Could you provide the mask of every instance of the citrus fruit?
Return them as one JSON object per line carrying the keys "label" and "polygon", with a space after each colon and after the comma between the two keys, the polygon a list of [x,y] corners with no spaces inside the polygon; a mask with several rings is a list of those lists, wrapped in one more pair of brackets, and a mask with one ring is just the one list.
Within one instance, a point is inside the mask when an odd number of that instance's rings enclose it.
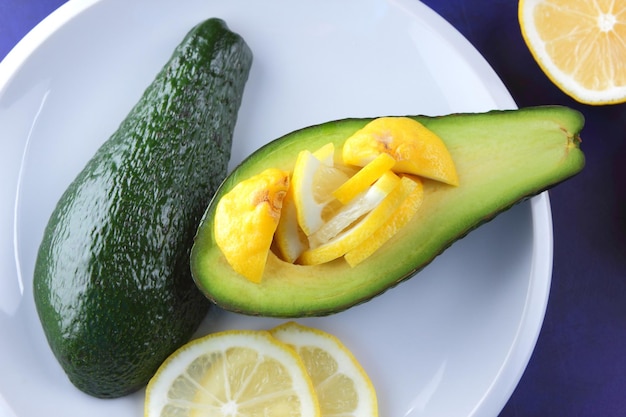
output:
{"label": "citrus fruit", "polygon": [[331,194],[343,204],[346,204],[366,189],[394,166],[396,160],[387,153],[382,153],[375,158],[352,176]]}
{"label": "citrus fruit", "polygon": [[[260,283],[270,250],[282,261],[304,265],[316,265],[332,261],[349,253],[346,259],[351,266],[357,265],[379,248],[410,220],[421,204],[423,196],[421,177],[457,186],[460,182],[452,157],[441,138],[417,121],[407,117],[383,117],[372,120],[344,141],[339,156],[335,154],[335,146],[332,141],[312,152],[308,149],[299,150],[291,174],[278,170],[268,170],[236,186],[222,199],[232,201],[219,202],[216,217],[223,216],[224,220],[215,223],[216,241],[232,268],[254,283]],[[277,195],[274,212],[260,212],[250,206],[247,195]],[[234,220],[243,212],[240,221]]]}
{"label": "citrus fruit", "polygon": [[398,185],[377,206],[354,225],[341,233],[326,243],[317,247],[305,250],[297,261],[304,265],[314,265],[329,262],[342,256],[366,240],[380,227],[384,224],[414,189],[416,183],[406,178],[402,178],[398,181]]}
{"label": "citrus fruit", "polygon": [[372,383],[367,374],[355,357],[337,337],[321,330],[301,325],[294,322],[288,322],[269,331],[272,335],[283,342],[293,347],[302,359],[314,386],[318,399],[322,417],[358,417],[363,416],[374,417],[378,416],[378,408],[376,392]]}
{"label": "citrus fruit", "polygon": [[358,220],[363,216],[379,206],[384,199],[388,196],[399,183],[399,177],[389,170],[371,186],[348,204],[340,208],[334,216],[326,222],[314,233],[309,236],[309,247],[315,248],[327,243],[338,234]]}
{"label": "citrus fruit", "polygon": [[381,117],[371,121],[346,140],[343,146],[342,155],[344,163],[363,167],[373,160],[381,153],[386,153],[392,156],[396,161],[392,170],[397,173],[404,173],[416,175],[457,186],[459,181],[454,162],[442,139],[433,132],[417,121],[407,117]]}
{"label": "citrus fruit", "polygon": [[303,150],[298,155],[294,167],[292,178],[293,193],[298,223],[303,232],[308,236],[317,230],[323,223],[323,215],[324,209],[333,198],[332,192],[347,180],[348,176],[343,170],[334,167],[334,144],[329,143],[313,153],[307,150]]}
{"label": "citrus fruit", "polygon": [[283,200],[289,187],[289,174],[282,170],[271,168],[239,183],[230,191],[220,199],[216,209],[215,218],[215,239],[226,259],[233,269],[248,279],[253,282],[260,282],[266,264],[267,258],[280,217]]}
{"label": "citrus fruit", "polygon": [[274,237],[274,244],[275,252],[281,259],[290,263],[294,263],[299,256],[308,246],[307,237],[301,229],[298,224],[296,208],[293,193],[293,187],[290,187],[284,199],[280,219]]}
{"label": "citrus fruit", "polygon": [[416,184],[413,190],[397,209],[393,213],[388,220],[367,239],[344,255],[345,259],[352,268],[370,256],[395,235],[403,226],[407,224],[419,209],[423,200],[424,194],[422,181],[416,177],[405,177]]}
{"label": "citrus fruit", "polygon": [[275,416],[320,417],[317,395],[303,362],[295,351],[265,331],[239,330],[229,330],[208,335],[190,342],[173,353],[159,368],[147,386],[144,411],[145,417],[181,417],[185,416],[238,417]]}
{"label": "citrus fruit", "polygon": [[623,0],[519,0],[519,19],[522,35],[532,55],[546,75],[564,92],[581,103],[596,105],[626,102],[626,4]]}

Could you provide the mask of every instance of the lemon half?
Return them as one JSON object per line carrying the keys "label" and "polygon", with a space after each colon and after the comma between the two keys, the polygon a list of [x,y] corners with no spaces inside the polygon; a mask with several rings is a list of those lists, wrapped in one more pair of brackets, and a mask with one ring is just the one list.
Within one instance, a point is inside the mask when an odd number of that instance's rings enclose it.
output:
{"label": "lemon half", "polygon": [[550,80],[564,92],[581,103],[596,105],[626,102],[626,2],[622,0],[611,1],[589,0],[519,0],[519,21],[522,35],[533,57]]}

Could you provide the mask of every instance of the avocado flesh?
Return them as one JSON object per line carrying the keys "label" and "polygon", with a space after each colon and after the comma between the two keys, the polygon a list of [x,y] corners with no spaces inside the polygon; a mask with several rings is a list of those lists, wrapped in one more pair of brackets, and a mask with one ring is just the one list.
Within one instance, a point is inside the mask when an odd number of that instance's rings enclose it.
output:
{"label": "avocado flesh", "polygon": [[424,200],[416,216],[388,242],[370,257],[352,269],[343,259],[316,266],[305,266],[286,263],[270,252],[262,283],[254,284],[237,274],[226,262],[213,238],[213,219],[216,202],[237,183],[269,167],[291,170],[297,155],[301,149],[314,150],[331,141],[338,148],[352,134],[372,119],[349,119],[331,122],[293,132],[266,145],[246,159],[225,181],[212,200],[199,227],[191,255],[192,276],[206,296],[225,309],[245,314],[279,317],[321,316],[336,313],[371,299],[415,274],[453,243],[477,227],[518,202],[537,194],[578,173],[584,167],[584,156],[579,146],[584,117],[575,110],[557,106],[543,106],[522,109],[470,114],[456,114],[437,117],[411,116],[441,136],[455,161],[461,184],[457,187],[424,179]]}

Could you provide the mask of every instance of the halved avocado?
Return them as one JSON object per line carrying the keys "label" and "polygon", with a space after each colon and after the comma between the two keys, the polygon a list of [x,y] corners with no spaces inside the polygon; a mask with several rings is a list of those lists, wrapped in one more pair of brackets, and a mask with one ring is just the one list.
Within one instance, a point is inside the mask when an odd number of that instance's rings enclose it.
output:
{"label": "halved avocado", "polygon": [[518,202],[537,194],[578,173],[584,167],[584,156],[579,147],[584,118],[579,112],[562,106],[541,106],[514,110],[445,115],[437,117],[411,116],[439,135],[446,144],[455,162],[460,180],[458,188],[429,180],[424,181],[424,200],[416,216],[387,243],[370,257],[352,269],[343,259],[316,266],[295,265],[283,261],[270,252],[262,283],[255,284],[236,273],[228,264],[214,240],[214,214],[217,201],[237,183],[270,167],[292,170],[298,151],[305,149],[314,150],[332,141],[338,150],[349,136],[373,119],[347,119],[325,123],[296,131],[267,144],[251,155],[234,170],[217,191],[199,226],[191,254],[191,270],[196,283],[206,296],[222,308],[244,314],[280,317],[320,316],[335,313],[371,299],[415,274],[453,243],[477,227]]}

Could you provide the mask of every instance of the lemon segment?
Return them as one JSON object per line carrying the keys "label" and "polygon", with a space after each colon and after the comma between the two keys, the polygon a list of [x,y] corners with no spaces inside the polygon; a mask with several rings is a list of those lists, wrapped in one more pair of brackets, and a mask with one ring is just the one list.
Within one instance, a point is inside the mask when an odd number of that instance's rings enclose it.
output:
{"label": "lemon segment", "polygon": [[283,200],[289,187],[289,174],[284,171],[271,168],[239,183],[230,191],[220,199],[216,208],[214,230],[216,243],[233,269],[251,281],[257,283],[261,281],[269,250],[272,244],[273,236],[279,222]]}
{"label": "lemon segment", "polygon": [[390,171],[386,171],[375,183],[348,204],[339,209],[335,215],[320,227],[318,231],[309,236],[309,244],[310,248],[316,248],[326,243],[363,216],[377,207],[399,183],[399,177]]}
{"label": "lemon segment", "polygon": [[304,265],[314,265],[332,261],[342,256],[360,244],[367,239],[380,227],[386,222],[393,213],[416,186],[416,183],[407,178],[401,178],[398,185],[392,191],[377,207],[360,220],[353,226],[341,233],[327,243],[315,248],[306,250],[297,261]]}
{"label": "lemon segment", "polygon": [[382,117],[373,120],[349,137],[343,145],[342,155],[344,163],[355,165],[363,167],[373,160],[382,153],[386,153],[392,156],[396,162],[393,168],[393,172],[411,174],[435,180],[455,186],[459,185],[459,179],[454,162],[442,139],[433,132],[417,121],[407,117]]}
{"label": "lemon segment", "polygon": [[288,322],[269,331],[272,335],[283,342],[293,347],[301,358],[312,381],[318,399],[322,417],[355,417],[359,416],[378,417],[377,395],[371,380],[357,359],[350,351],[337,337],[321,330],[308,327],[292,322]]}
{"label": "lemon segment", "polygon": [[626,23],[626,1],[602,1],[598,0],[578,1],[556,0],[520,0],[518,13],[521,32],[526,44],[538,65],[551,81],[564,92],[581,103],[597,105],[621,103],[626,101]]}
{"label": "lemon segment", "polygon": [[417,184],[413,190],[390,217],[385,224],[375,231],[370,238],[365,240],[359,245],[345,254],[344,257],[350,266],[354,267],[370,256],[389,240],[404,226],[410,221],[417,212],[423,201],[424,195],[423,184],[420,178],[407,176],[406,178]]}
{"label": "lemon segment", "polygon": [[313,152],[313,156],[314,156],[323,163],[328,166],[333,166],[334,162],[334,155],[335,149],[333,143],[327,143],[327,144]]}
{"label": "lemon segment", "polygon": [[313,384],[301,359],[294,350],[265,331],[249,331],[231,330],[211,334],[188,343],[172,354],[159,368],[147,386],[144,411],[145,417],[193,417],[197,416],[236,417],[271,416],[320,417],[319,403]]}
{"label": "lemon segment", "polygon": [[331,194],[343,204],[347,204],[352,199],[365,190],[386,172],[390,170],[395,165],[395,159],[388,154],[382,153],[375,158],[356,173]]}
{"label": "lemon segment", "polygon": [[346,173],[334,167],[334,145],[330,143],[313,153],[305,149],[298,154],[292,176],[292,184],[298,224],[307,237],[321,227],[324,222],[322,216],[324,209],[334,197],[330,193],[349,178]]}
{"label": "lemon segment", "polygon": [[289,263],[294,263],[299,256],[308,246],[307,238],[299,226],[297,218],[297,214],[293,194],[293,187],[290,187],[284,199],[280,219],[274,237],[274,245],[275,251],[280,258]]}

